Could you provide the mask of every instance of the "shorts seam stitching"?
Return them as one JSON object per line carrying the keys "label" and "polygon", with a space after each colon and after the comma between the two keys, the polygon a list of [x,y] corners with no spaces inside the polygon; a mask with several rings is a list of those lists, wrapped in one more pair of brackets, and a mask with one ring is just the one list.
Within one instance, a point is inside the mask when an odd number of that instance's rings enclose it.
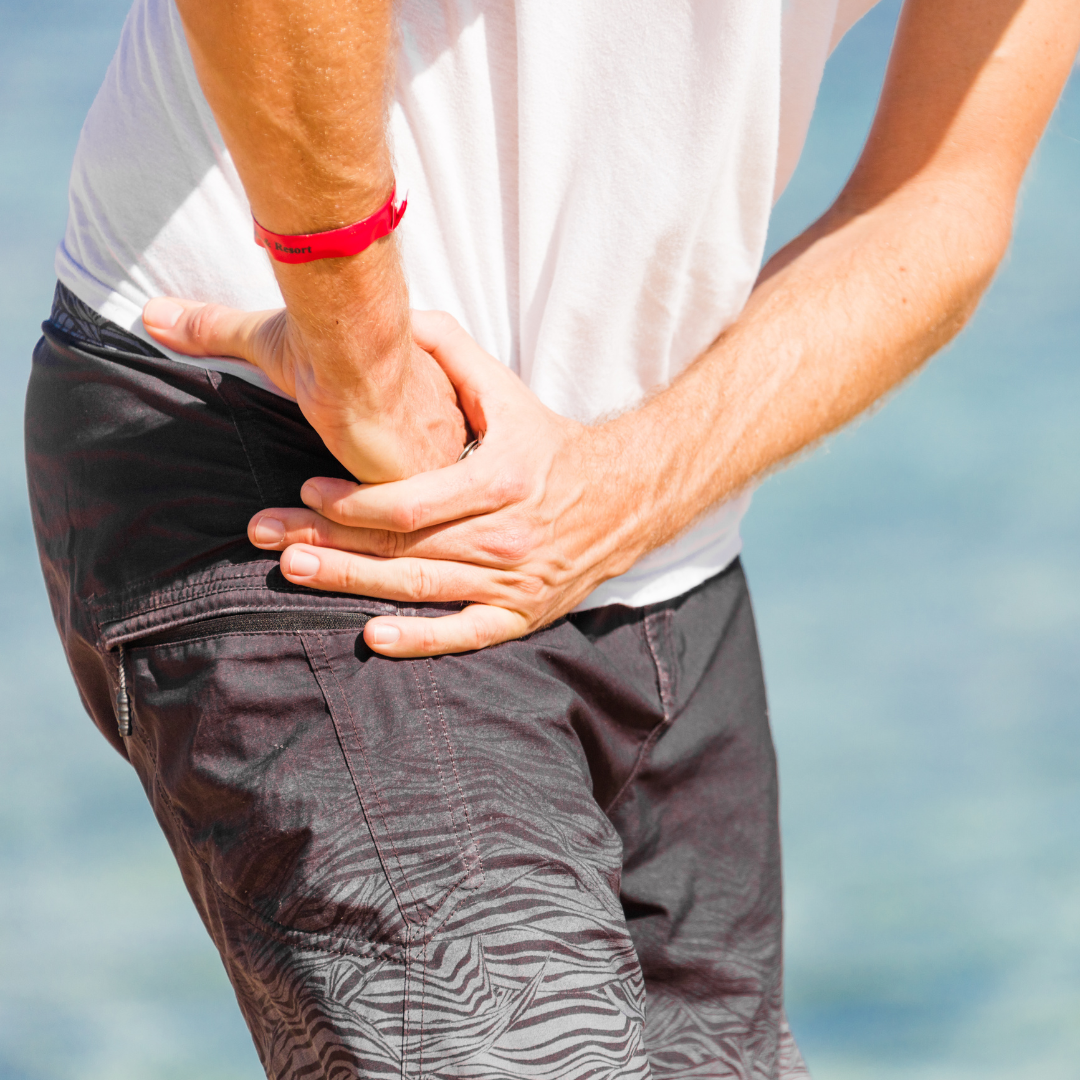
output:
{"label": "shorts seam stitching", "polygon": [[[375,781],[364,745],[357,728],[352,709],[335,670],[331,664],[322,634],[316,634],[326,666],[337,687],[340,696],[344,704],[349,723],[365,767],[381,821],[401,877],[416,909],[420,907],[408,878],[388,824],[386,813]],[[388,874],[388,882],[397,897],[397,892]],[[412,921],[403,909],[402,914],[407,923]]]}
{"label": "shorts seam stitching", "polygon": [[[461,801],[462,809],[470,845],[474,849],[477,864],[482,880],[485,874],[482,857],[472,829],[468,803],[465,797],[447,722],[439,691],[433,661],[427,657],[426,662],[429,673],[435,704],[447,749],[456,787]],[[469,869],[467,857],[462,853],[467,873]]]}
{"label": "shorts seam stitching", "polygon": [[[434,762],[439,775],[440,785],[450,821],[451,830],[463,869],[468,873],[468,866],[457,827],[454,821],[453,805],[446,783],[445,775],[438,751],[437,741],[419,676],[419,665],[413,664],[413,674],[421,709],[431,745]],[[433,678],[430,669],[430,659],[424,662],[428,668],[429,678]]]}
{"label": "shorts seam stitching", "polygon": [[[239,582],[264,579],[266,574],[265,568],[226,575],[219,575],[203,584],[194,583],[150,594],[153,602],[124,617],[130,618],[182,602],[221,592],[235,591]],[[137,592],[154,580],[152,575],[126,586],[124,591],[127,595],[120,600],[105,602],[91,596],[88,602],[105,622],[118,621],[107,618],[111,614],[123,608]]]}
{"label": "shorts seam stitching", "polygon": [[645,640],[657,672],[658,687],[662,710],[662,718],[651,730],[645,740],[625,781],[604,809],[606,814],[612,813],[617,805],[626,795],[659,738],[671,725],[673,718],[670,711],[668,680],[664,672],[650,629],[650,615],[645,615],[642,621]]}

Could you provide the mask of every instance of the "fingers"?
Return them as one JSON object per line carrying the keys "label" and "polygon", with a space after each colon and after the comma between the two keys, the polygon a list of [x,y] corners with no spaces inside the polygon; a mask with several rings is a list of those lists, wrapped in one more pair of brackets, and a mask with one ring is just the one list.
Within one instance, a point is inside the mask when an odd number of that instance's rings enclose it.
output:
{"label": "fingers", "polygon": [[188,300],[162,297],[153,299],[146,304],[143,311],[143,323],[153,338],[174,351],[193,356],[215,356],[236,357],[256,363],[255,336],[266,323],[277,316],[276,312],[246,312],[216,304],[206,304]]}
{"label": "fingers", "polygon": [[385,558],[296,543],[283,551],[280,563],[282,574],[292,582],[325,591],[343,592],[409,603],[468,601],[512,605],[524,596],[535,597],[543,584],[528,574],[512,570],[477,566],[471,563],[415,557]]}
{"label": "fingers", "polygon": [[[388,557],[406,554],[403,544],[392,547],[390,537],[397,536],[380,531],[353,528],[330,521],[312,511],[293,508],[272,508],[258,513],[248,523],[248,538],[257,547],[272,550],[281,550],[296,543]],[[400,542],[405,537],[396,537]]]}
{"label": "fingers", "polygon": [[450,314],[439,311],[412,311],[412,336],[420,347],[433,356],[446,373],[458,394],[463,409],[474,431],[487,431],[489,418],[484,409],[498,403],[491,400],[491,392],[499,387],[509,388],[509,384],[520,382],[510,370],[478,345]]}
{"label": "fingers", "polygon": [[523,498],[527,487],[519,475],[492,465],[491,458],[480,457],[490,448],[481,447],[479,451],[463,461],[439,470],[420,474],[405,480],[375,485],[359,485],[346,481],[322,477],[312,478],[303,485],[300,495],[305,504],[331,520],[352,527],[410,533],[464,518],[491,513]]}
{"label": "fingers", "polygon": [[519,637],[529,631],[528,621],[518,613],[486,605],[474,604],[455,614],[434,618],[385,616],[371,620],[365,627],[364,638],[369,647],[382,655],[397,658],[423,657],[478,650]]}
{"label": "fingers", "polygon": [[258,512],[248,524],[248,537],[254,546],[267,550],[281,551],[295,543],[369,555],[385,559],[409,556],[467,562],[486,567],[509,567],[520,561],[523,553],[520,538],[507,537],[505,529],[490,528],[481,532],[471,521],[409,533],[346,526],[327,519],[312,511],[293,508],[275,508]]}
{"label": "fingers", "polygon": [[[294,543],[282,553],[281,570],[289,581],[326,591],[347,592],[405,602],[483,600],[489,603],[472,603],[460,613],[435,618],[388,616],[375,618],[365,627],[364,638],[371,649],[385,656],[401,658],[431,656],[472,651],[520,637],[533,629],[529,616],[509,606],[516,599],[536,593],[538,584],[524,575],[488,569],[465,563],[425,558],[400,558],[384,559]],[[252,521],[251,532],[266,524],[265,515]]]}

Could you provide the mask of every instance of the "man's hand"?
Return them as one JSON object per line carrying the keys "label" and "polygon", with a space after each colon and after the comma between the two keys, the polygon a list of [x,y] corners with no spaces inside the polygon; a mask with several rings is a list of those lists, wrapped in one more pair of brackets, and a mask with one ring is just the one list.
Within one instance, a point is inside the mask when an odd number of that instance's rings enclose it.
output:
{"label": "man's hand", "polygon": [[303,489],[306,504],[321,511],[268,511],[254,517],[249,535],[261,547],[283,548],[282,569],[295,582],[401,600],[472,601],[462,613],[433,619],[377,618],[364,631],[369,646],[387,655],[408,656],[477,648],[528,632],[574,607],[597,583],[628,568],[639,556],[672,538],[707,509],[853,418],[912,372],[960,329],[986,287],[1008,244],[1015,198],[1023,173],[1080,47],[1080,10],[1073,0],[906,0],[875,124],[855,172],[829,213],[769,262],[741,317],[671,385],[634,410],[598,427],[583,428],[553,415],[446,319],[417,321],[418,341],[444,365],[474,429],[488,431],[482,449],[461,463],[377,489],[315,479]]}
{"label": "man's hand", "polygon": [[228,356],[246,359],[261,368],[276,386],[297,400],[299,407],[331,451],[356,477],[370,483],[398,479],[456,461],[466,441],[466,429],[453,386],[434,358],[408,340],[390,357],[374,357],[361,366],[366,377],[359,377],[355,360],[355,342],[344,344],[333,334],[306,333],[286,311],[248,313],[217,305],[160,297],[146,304],[143,321],[154,339],[176,351],[193,356]]}
{"label": "man's hand", "polygon": [[481,447],[462,462],[397,483],[363,486],[328,478],[310,479],[300,494],[311,510],[276,508],[253,517],[248,535],[257,546],[282,551],[281,571],[296,584],[407,602],[470,601],[462,612],[437,618],[379,617],[367,625],[366,642],[383,655],[402,657],[469,651],[521,636],[572,610],[598,583],[631,567],[650,540],[632,509],[636,481],[627,468],[627,455],[610,426],[586,427],[549,411],[510,370],[482,351],[449,314],[416,312],[412,321],[416,340],[447,371],[473,429],[485,433]]}

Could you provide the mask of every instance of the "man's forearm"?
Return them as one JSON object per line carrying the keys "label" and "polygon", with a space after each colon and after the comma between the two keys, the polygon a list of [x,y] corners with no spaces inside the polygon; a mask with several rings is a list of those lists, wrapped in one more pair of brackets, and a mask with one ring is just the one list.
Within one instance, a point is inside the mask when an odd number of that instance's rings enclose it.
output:
{"label": "man's forearm", "polygon": [[[608,425],[615,441],[650,447],[649,467],[613,481],[632,493],[627,505],[638,508],[637,545],[665,542],[717,500],[729,496],[859,414],[947,342],[967,320],[1007,248],[1017,191],[1029,159],[1071,66],[1080,36],[1080,15],[1067,0],[907,0],[878,115],[860,163],[832,211],[769,262],[741,318],[670,387],[638,411]],[[613,454],[614,461],[630,461],[632,454]]]}
{"label": "man's forearm", "polygon": [[[393,39],[392,0],[177,0],[196,70],[258,221],[272,232],[290,234],[328,231],[364,219],[387,201],[395,182],[385,134]],[[408,293],[393,236],[376,241],[360,254],[295,265],[272,263],[287,307],[271,319],[245,317],[212,304],[152,302],[143,314],[147,328],[164,345],[198,355],[222,350],[254,361],[296,401],[329,448],[360,480],[385,481],[453,462],[465,443],[465,425],[452,387],[438,365],[411,342]]]}
{"label": "man's forearm", "polygon": [[962,327],[989,281],[1008,241],[1009,215],[999,209],[991,215],[961,189],[949,200],[942,191],[908,191],[868,214],[847,214],[839,207],[774,259],[779,268],[769,266],[739,321],[669,388],[638,411],[610,424],[612,438],[652,448],[655,468],[624,481],[631,488],[645,480],[653,486],[630,503],[643,509],[638,534],[649,548],[667,541],[718,500],[729,497],[858,415],[921,365]]}
{"label": "man's forearm", "polygon": [[236,0],[230,3],[177,0],[201,84],[231,152],[256,216],[271,230],[284,233],[320,231],[350,223],[376,208],[388,193],[393,174],[385,138],[393,6],[390,0]]}
{"label": "man's forearm", "polygon": [[[317,232],[341,227],[366,217],[386,201],[394,182],[385,133],[393,6],[390,0],[245,0],[229,4],[179,0],[178,5],[200,82],[232,156],[256,218],[271,231],[287,234]],[[292,265],[275,263],[274,267],[291,315],[332,336],[337,320],[359,325],[374,356],[405,340],[407,332],[407,294],[393,242],[383,241],[356,258]]]}

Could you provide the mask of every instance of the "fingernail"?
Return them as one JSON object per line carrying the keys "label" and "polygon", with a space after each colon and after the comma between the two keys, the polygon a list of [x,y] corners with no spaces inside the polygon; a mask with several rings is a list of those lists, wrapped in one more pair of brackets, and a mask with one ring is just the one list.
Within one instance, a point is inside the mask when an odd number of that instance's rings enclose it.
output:
{"label": "fingernail", "polygon": [[377,624],[372,626],[370,633],[372,645],[390,645],[394,644],[399,640],[401,635],[399,629],[391,624]]}
{"label": "fingernail", "polygon": [[148,302],[143,311],[143,320],[145,325],[160,329],[172,329],[180,319],[184,309],[179,305],[171,301],[161,298],[156,298]]}
{"label": "fingernail", "polygon": [[322,511],[323,501],[321,490],[316,485],[309,481],[304,483],[301,490],[301,499],[308,507],[317,511]]}
{"label": "fingernail", "polygon": [[256,523],[253,530],[254,542],[261,544],[272,545],[278,543],[284,538],[286,530],[284,524],[280,521],[271,517],[262,517]]}
{"label": "fingernail", "polygon": [[292,576],[307,577],[313,576],[319,572],[321,564],[317,556],[307,551],[292,551],[286,556],[287,564],[284,568]]}

